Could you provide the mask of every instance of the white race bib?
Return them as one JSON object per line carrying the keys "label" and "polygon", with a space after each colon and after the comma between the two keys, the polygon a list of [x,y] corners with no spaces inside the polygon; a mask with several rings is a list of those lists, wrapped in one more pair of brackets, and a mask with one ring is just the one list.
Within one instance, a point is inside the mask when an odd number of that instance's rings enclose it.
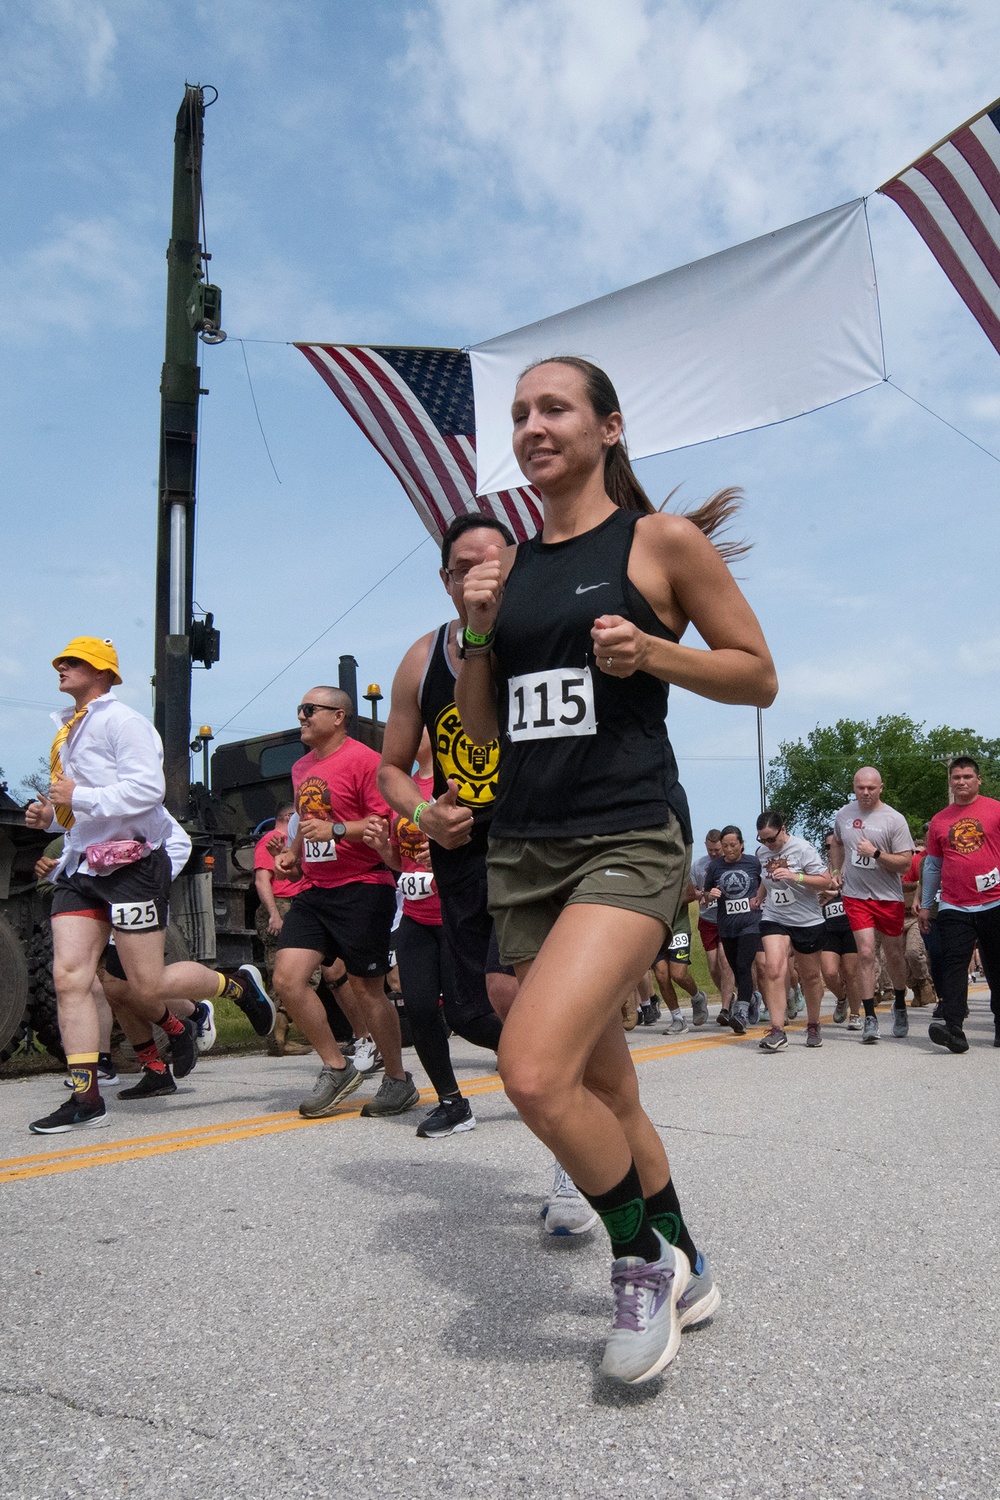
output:
{"label": "white race bib", "polygon": [[337,860],[336,844],[334,840],[304,839],[303,844],[303,855],[305,860],[311,863],[318,863],[333,862]]}
{"label": "white race bib", "polygon": [[726,899],[726,915],[743,914],[748,914],[751,910],[750,898]]}
{"label": "white race bib", "polygon": [[669,947],[669,951],[685,949],[690,946],[690,938],[688,934],[684,932],[677,932],[672,938]]}
{"label": "white race bib", "polygon": [[592,676],[588,666],[579,669],[561,668],[509,678],[509,700],[508,733],[512,742],[551,738],[595,735],[597,731]]}
{"label": "white race bib", "polygon": [[975,877],[976,890],[983,893],[1000,887],[1000,868],[995,867],[992,871]]}
{"label": "white race bib", "polygon": [[124,931],[139,931],[156,928],[158,921],[155,901],[129,903],[110,903],[111,925]]}
{"label": "white race bib", "polygon": [[771,889],[769,893],[772,906],[782,907],[794,904],[795,898],[791,890],[783,885]]}
{"label": "white race bib", "polygon": [[855,867],[867,869],[875,865],[877,862],[874,856],[869,857],[859,854],[856,850],[852,852],[851,861]]}
{"label": "white race bib", "polygon": [[845,914],[845,909],[842,901],[839,900],[828,903],[824,908],[824,915],[827,920],[843,917]]}
{"label": "white race bib", "polygon": [[433,888],[433,873],[426,871],[411,871],[402,873],[398,880],[398,888],[405,899],[415,901],[426,899],[437,893]]}

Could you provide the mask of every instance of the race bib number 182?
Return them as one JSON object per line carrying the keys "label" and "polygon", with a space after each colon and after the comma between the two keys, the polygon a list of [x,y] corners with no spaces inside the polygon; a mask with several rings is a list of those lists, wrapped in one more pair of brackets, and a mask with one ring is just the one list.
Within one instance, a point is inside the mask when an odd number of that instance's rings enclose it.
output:
{"label": "race bib number 182", "polygon": [[515,742],[548,738],[595,735],[597,731],[592,674],[587,666],[577,669],[561,668],[509,678],[509,702],[508,731],[510,739]]}
{"label": "race bib number 182", "polygon": [[303,844],[304,859],[310,863],[332,862],[337,860],[336,842],[332,839],[326,840],[304,839]]}

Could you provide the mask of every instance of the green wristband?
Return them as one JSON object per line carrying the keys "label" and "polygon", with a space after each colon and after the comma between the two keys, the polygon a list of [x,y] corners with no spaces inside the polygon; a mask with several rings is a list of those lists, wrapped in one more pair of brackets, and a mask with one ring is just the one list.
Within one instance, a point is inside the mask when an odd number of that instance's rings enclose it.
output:
{"label": "green wristband", "polygon": [[411,817],[410,821],[419,829],[420,825],[420,818],[423,812],[428,806],[433,805],[428,801],[421,801],[416,807]]}
{"label": "green wristband", "polygon": [[484,646],[492,642],[496,629],[492,626],[486,634],[478,634],[472,631],[466,626],[464,629],[464,638],[466,645],[473,646]]}

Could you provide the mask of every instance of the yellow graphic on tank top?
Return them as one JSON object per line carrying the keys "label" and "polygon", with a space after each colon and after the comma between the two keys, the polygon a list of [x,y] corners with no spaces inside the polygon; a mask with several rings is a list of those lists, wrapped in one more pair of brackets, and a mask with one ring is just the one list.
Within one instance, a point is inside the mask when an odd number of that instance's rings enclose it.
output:
{"label": "yellow graphic on tank top", "polygon": [[437,763],[446,778],[455,781],[459,789],[459,802],[474,807],[492,804],[496,796],[500,746],[497,740],[485,747],[472,744],[464,733],[456,706],[452,703],[444,707],[438,716],[435,725],[434,752]]}

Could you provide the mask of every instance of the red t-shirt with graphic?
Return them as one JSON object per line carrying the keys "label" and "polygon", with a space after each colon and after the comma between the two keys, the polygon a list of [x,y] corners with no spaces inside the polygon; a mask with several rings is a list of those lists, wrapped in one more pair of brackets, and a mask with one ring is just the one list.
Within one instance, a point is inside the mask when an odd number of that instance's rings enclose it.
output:
{"label": "red t-shirt with graphic", "polygon": [[275,837],[275,831],[271,830],[260,839],[255,847],[254,862],[254,871],[262,869],[272,872],[272,891],[275,897],[289,899],[309,888],[309,882],[304,877],[298,880],[291,880],[276,873],[274,859],[266,847],[269,841]]}
{"label": "red t-shirt with graphic", "polygon": [[[392,813],[377,789],[376,776],[380,756],[359,741],[348,736],[337,750],[320,759],[312,750],[293,764],[291,772],[296,808],[301,820],[314,818],[327,822],[356,822],[372,814],[391,820]],[[354,883],[394,885],[394,876],[371,847],[363,842],[345,839],[337,840],[303,840],[301,868],[310,886],[331,889]]]}
{"label": "red t-shirt with graphic", "polygon": [[[406,817],[396,816],[390,828],[391,843],[398,849],[403,870],[396,884],[403,895],[403,915],[423,925],[440,926],[442,922],[441,904],[427,855],[428,843],[426,836]],[[433,792],[433,777],[418,777],[414,778],[422,799],[431,800]]]}
{"label": "red t-shirt with graphic", "polygon": [[1000,899],[1000,800],[979,796],[967,805],[952,804],[937,814],[930,823],[927,840],[927,854],[942,859],[941,899],[945,904],[966,907],[996,904]]}

